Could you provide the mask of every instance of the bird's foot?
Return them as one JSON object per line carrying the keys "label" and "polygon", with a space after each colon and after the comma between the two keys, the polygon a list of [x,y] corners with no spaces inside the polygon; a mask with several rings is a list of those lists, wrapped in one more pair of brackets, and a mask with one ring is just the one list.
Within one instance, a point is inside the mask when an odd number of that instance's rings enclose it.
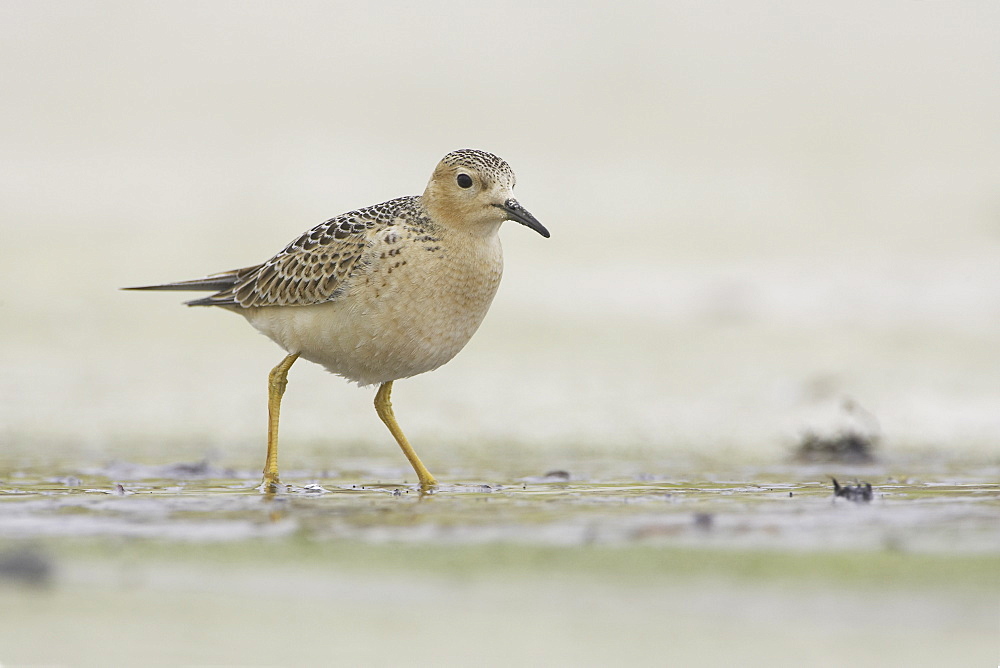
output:
{"label": "bird's foot", "polygon": [[272,495],[287,490],[287,486],[281,483],[277,476],[265,476],[260,485],[255,489],[262,494]]}

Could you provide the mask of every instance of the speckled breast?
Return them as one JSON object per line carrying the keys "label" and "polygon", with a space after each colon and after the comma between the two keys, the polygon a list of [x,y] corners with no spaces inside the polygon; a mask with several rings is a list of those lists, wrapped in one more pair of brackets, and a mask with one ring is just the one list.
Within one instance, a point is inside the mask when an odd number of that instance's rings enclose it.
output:
{"label": "speckled breast", "polygon": [[502,272],[502,253],[498,237],[450,239],[447,232],[402,244],[392,238],[403,231],[387,230],[340,298],[327,303],[296,307],[282,307],[282,313],[272,313],[272,306],[249,310],[245,315],[255,327],[290,352],[298,352],[304,358],[324,366],[327,370],[363,385],[387,382],[432,370],[451,360],[468,342],[481,323],[498,288]]}

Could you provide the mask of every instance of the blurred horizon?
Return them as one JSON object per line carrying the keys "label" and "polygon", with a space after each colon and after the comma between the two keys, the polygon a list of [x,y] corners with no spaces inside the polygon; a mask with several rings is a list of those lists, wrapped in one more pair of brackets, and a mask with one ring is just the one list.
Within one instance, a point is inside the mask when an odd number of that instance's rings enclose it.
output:
{"label": "blurred horizon", "polygon": [[[422,190],[437,159],[458,147],[482,148],[506,158],[518,176],[517,197],[553,234],[547,241],[513,224],[502,231],[507,271],[491,312],[467,349],[441,370],[397,384],[394,397],[399,420],[419,450],[481,444],[502,459],[501,445],[725,451],[778,460],[803,429],[838,424],[842,400],[851,398],[876,417],[888,451],[919,448],[995,457],[1000,430],[1000,9],[996,3],[634,3],[626,7],[517,2],[481,9],[445,2],[370,6],[330,3],[5,2],[0,8],[0,162],[4,185],[0,206],[0,310],[0,437],[8,454],[82,450],[96,457],[134,442],[136,459],[161,457],[157,445],[190,442],[191,452],[224,449],[258,463],[264,436],[266,375],[282,353],[238,317],[179,306],[184,294],[123,294],[117,288],[194,277],[264,261],[302,231],[339,213]],[[399,457],[370,406],[372,394],[303,364],[292,371],[282,419],[283,457],[304,456],[295,444],[325,444],[330,461],[354,443],[372,444],[372,457]]]}

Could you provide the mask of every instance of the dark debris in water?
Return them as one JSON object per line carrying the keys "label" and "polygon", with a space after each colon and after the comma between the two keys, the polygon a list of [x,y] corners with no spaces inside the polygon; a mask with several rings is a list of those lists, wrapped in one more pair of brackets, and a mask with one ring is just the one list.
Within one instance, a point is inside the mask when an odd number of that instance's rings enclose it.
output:
{"label": "dark debris in water", "polygon": [[835,478],[831,478],[834,486],[834,497],[842,497],[855,502],[870,502],[873,497],[873,489],[870,483],[866,482],[857,482],[853,485],[849,484],[841,485]]}

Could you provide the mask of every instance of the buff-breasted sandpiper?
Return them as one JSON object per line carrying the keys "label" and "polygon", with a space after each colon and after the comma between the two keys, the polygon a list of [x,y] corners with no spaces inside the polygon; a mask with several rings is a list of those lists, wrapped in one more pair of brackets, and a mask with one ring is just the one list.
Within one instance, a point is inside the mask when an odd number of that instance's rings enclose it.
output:
{"label": "buff-breasted sandpiper", "polygon": [[453,358],[468,342],[481,323],[496,293],[502,275],[502,252],[498,232],[504,220],[514,220],[548,238],[548,230],[512,197],[515,175],[504,159],[483,151],[464,149],[447,154],[437,165],[422,196],[403,197],[337,216],[306,232],[265,263],[192,280],[128,289],[147,290],[207,290],[216,294],[186,303],[193,306],[217,306],[244,316],[250,324],[282,347],[288,354],[269,374],[267,454],[261,489],[274,492],[279,484],[277,452],[279,411],[289,368],[300,356],[362,386],[378,384],[374,408],[408,458],[424,490],[437,484],[408,442],[394,416],[389,398],[393,382],[438,368]]}

